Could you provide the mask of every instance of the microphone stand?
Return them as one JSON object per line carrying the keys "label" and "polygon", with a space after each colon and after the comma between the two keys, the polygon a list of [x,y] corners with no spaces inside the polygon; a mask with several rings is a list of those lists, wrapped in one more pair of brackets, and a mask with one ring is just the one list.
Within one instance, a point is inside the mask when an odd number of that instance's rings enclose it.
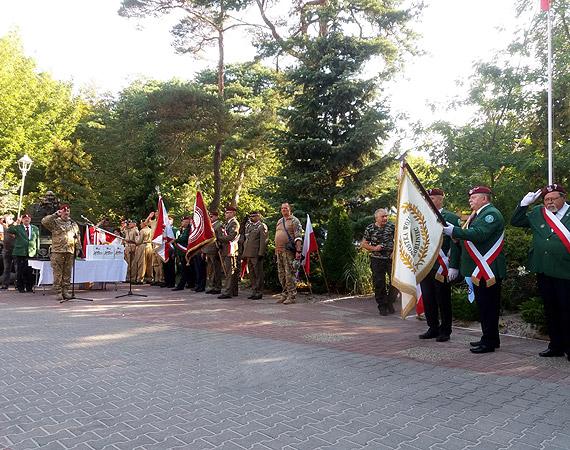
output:
{"label": "microphone stand", "polygon": [[[133,252],[132,249],[129,249],[129,265],[128,269],[129,283],[129,292],[126,294],[121,295],[114,297],[116,298],[120,298],[128,296],[134,296],[147,297],[147,295],[140,294],[134,293],[132,291],[132,281],[133,283],[132,276],[132,256]],[[126,244],[126,239],[124,241]]]}
{"label": "microphone stand", "polygon": [[[93,299],[84,298],[76,297],[75,294],[75,283],[76,261],[76,248],[78,237],[76,233],[74,236],[73,263],[72,282],[72,285],[71,298],[62,300],[59,302],[62,303],[74,300],[89,301],[93,301]],[[70,219],[72,222],[77,223],[71,219]]]}

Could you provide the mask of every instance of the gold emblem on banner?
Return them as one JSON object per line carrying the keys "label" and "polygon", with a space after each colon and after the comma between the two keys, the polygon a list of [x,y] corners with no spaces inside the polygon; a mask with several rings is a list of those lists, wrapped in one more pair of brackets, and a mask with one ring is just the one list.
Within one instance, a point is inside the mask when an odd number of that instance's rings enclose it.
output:
{"label": "gold emblem on banner", "polygon": [[400,257],[402,261],[407,268],[412,271],[416,271],[425,261],[427,256],[430,243],[429,235],[425,218],[417,206],[408,202],[402,203],[401,213],[407,215],[402,227],[402,232],[398,241]]}

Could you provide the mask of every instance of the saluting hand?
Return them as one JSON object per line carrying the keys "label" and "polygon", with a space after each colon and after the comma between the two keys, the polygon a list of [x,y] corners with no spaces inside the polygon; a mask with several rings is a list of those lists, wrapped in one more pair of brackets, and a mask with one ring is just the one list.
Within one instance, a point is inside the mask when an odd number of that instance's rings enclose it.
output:
{"label": "saluting hand", "polygon": [[523,198],[520,203],[520,207],[529,206],[533,203],[540,197],[542,190],[538,189],[540,190],[538,190],[534,192],[528,192]]}

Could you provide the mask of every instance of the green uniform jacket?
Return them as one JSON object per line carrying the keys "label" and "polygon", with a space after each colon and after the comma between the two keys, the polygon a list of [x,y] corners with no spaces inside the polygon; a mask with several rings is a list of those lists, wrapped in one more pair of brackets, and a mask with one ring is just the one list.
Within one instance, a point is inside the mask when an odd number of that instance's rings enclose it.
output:
{"label": "green uniform jacket", "polygon": [[[176,242],[184,247],[188,247],[188,241],[191,227],[191,223],[183,230],[177,230],[178,237],[176,238]],[[174,251],[175,255],[181,257],[185,257],[186,253],[180,249],[175,244],[175,249]]]}
{"label": "green uniform jacket", "polygon": [[[511,225],[519,227],[524,227],[531,228],[532,232],[532,241],[528,256],[528,269],[533,272],[538,273],[542,273],[548,276],[565,279],[570,279],[570,253],[557,235],[546,221],[543,215],[543,210],[544,206],[539,205],[534,207],[531,211],[527,213],[528,207],[517,207],[513,213],[511,220]],[[560,221],[570,230],[570,208]]]}
{"label": "green uniform jacket", "polygon": [[[463,229],[459,227],[454,227],[452,237],[461,240],[461,262],[460,267],[461,275],[470,278],[477,265],[467,251],[463,241],[467,240],[472,242],[482,255],[486,254],[499,238],[503,232],[505,223],[502,214],[492,204],[488,204],[477,216],[468,229]],[[502,279],[506,277],[506,258],[502,249],[500,255],[489,265],[495,277]]]}
{"label": "green uniform jacket", "polygon": [[20,224],[18,225],[12,225],[7,228],[6,232],[16,235],[15,243],[12,255],[16,256],[35,257],[40,247],[40,239],[38,227],[30,224],[31,234],[31,238],[29,238],[24,225]]}
{"label": "green uniform jacket", "polygon": [[[448,236],[444,234],[443,239],[442,246],[442,250],[447,256],[449,251],[449,267],[451,268],[458,269],[460,265],[461,249],[459,244],[453,240]],[[461,226],[460,218],[459,216],[449,211],[443,209],[441,213],[446,222],[457,226]],[[432,269],[438,270],[440,266],[439,262],[437,260]]]}

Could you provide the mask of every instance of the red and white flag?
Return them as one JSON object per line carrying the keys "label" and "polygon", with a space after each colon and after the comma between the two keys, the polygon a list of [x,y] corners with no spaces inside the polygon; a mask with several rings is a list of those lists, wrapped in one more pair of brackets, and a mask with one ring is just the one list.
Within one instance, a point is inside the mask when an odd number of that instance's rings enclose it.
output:
{"label": "red and white flag", "polygon": [[215,234],[206,208],[203,199],[201,192],[198,190],[196,194],[196,199],[194,207],[193,222],[193,228],[189,236],[186,257],[188,260],[202,248],[215,240]]}
{"label": "red and white flag", "polygon": [[305,272],[309,277],[310,273],[310,253],[314,251],[318,250],[318,245],[316,240],[315,235],[309,215],[307,213],[307,220],[305,230],[304,241],[302,250],[302,254],[304,257],[304,268]]}
{"label": "red and white flag", "polygon": [[549,11],[549,7],[551,0],[541,0],[541,10]]}
{"label": "red and white flag", "polygon": [[161,196],[159,196],[158,205],[158,210],[157,225],[153,237],[152,242],[156,252],[164,262],[168,261],[172,249],[169,244],[175,240],[174,232],[168,218],[168,214]]}

